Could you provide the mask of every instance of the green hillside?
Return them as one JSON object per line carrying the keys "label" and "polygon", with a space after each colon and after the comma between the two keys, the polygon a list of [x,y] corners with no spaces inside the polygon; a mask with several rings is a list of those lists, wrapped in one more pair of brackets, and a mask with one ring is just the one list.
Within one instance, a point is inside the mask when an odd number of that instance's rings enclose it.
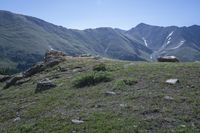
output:
{"label": "green hillside", "polygon": [[[12,86],[7,89],[3,89],[4,83],[0,83],[0,133],[10,132],[15,133],[66,133],[78,132],[76,133],[112,133],[120,132],[133,133],[161,132],[184,133],[196,133],[200,131],[200,123],[199,118],[200,110],[199,101],[200,92],[199,88],[200,84],[199,80],[200,74],[200,63],[154,63],[136,62],[105,60],[100,60],[80,58],[70,58],[62,63],[51,68],[49,68],[33,76],[24,84]],[[45,79],[49,78],[52,82],[56,84],[56,87],[42,92],[35,93],[37,81]],[[172,85],[165,83],[166,79],[175,78],[179,79],[179,83]],[[72,122],[77,119],[81,123]]]}

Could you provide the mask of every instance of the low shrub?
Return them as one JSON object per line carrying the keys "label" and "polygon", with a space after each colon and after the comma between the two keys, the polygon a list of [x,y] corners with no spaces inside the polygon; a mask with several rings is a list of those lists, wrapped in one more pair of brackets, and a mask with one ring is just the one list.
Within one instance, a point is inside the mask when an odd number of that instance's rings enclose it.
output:
{"label": "low shrub", "polygon": [[100,71],[102,72],[91,72],[81,75],[77,77],[73,80],[73,86],[76,87],[80,88],[83,87],[88,86],[95,85],[101,82],[107,82],[111,81],[111,77],[110,74]]}
{"label": "low shrub", "polygon": [[93,68],[94,71],[106,71],[106,65],[104,63],[100,63],[100,64],[95,65]]}

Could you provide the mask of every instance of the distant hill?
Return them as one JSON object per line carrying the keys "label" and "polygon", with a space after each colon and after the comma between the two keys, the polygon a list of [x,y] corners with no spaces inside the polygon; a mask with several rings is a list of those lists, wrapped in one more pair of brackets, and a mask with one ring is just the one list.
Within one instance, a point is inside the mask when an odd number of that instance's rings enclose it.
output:
{"label": "distant hill", "polygon": [[61,50],[70,55],[74,56],[86,53],[94,55],[98,55],[103,57],[126,60],[139,61],[148,60],[146,61],[155,60],[157,56],[166,55],[174,55],[183,61],[191,61],[200,60],[200,26],[183,27],[181,28],[175,26],[169,27],[164,27],[152,26],[144,24],[140,24],[130,30],[126,31],[119,29],[115,29],[107,27],[103,28],[80,30],[69,29],[49,23],[37,18],[13,13],[6,11],[0,11],[0,66],[4,68],[10,67],[19,70],[25,69],[36,62],[41,60],[45,52],[49,49]]}

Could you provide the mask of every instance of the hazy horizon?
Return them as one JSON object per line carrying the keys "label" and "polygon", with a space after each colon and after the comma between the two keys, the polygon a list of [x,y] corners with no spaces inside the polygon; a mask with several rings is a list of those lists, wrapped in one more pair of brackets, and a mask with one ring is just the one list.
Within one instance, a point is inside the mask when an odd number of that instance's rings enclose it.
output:
{"label": "hazy horizon", "polygon": [[116,1],[112,0],[67,0],[69,1],[62,0],[58,1],[36,0],[28,0],[30,1],[22,0],[19,1],[15,0],[2,0],[0,6],[0,10],[4,10],[9,11],[20,14],[36,17],[57,25],[72,29],[79,29],[81,30],[91,28],[107,27],[118,28],[126,30],[130,29],[141,23],[152,25],[161,26],[177,26],[181,27],[183,26],[200,25],[200,18],[198,15],[199,11],[200,0],[170,0],[166,1],[156,0],[148,0],[150,1],[142,0],[138,1],[134,0],[120,0]]}

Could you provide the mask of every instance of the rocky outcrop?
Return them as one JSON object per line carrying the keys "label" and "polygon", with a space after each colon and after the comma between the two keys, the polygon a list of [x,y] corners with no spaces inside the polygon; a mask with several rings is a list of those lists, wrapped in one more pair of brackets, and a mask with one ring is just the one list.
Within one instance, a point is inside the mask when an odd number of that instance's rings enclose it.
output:
{"label": "rocky outcrop", "polygon": [[44,63],[48,63],[53,61],[54,60],[58,60],[56,61],[60,60],[60,61],[65,59],[66,55],[66,54],[60,51],[54,50],[49,50],[51,51],[47,51],[44,58]]}
{"label": "rocky outcrop", "polygon": [[48,51],[45,55],[44,60],[41,62],[36,64],[22,73],[17,75],[9,76],[0,76],[0,81],[2,82],[8,80],[6,83],[6,86],[5,84],[4,89],[8,88],[13,85],[16,85],[24,83],[28,81],[27,79],[33,75],[34,75],[40,72],[45,70],[46,69],[54,66],[59,64],[61,62],[65,60],[66,58],[65,54],[63,52],[54,50],[52,50]]}
{"label": "rocky outcrop", "polygon": [[158,60],[158,62],[181,62],[174,56],[162,56],[164,57],[160,57],[156,60]]}

